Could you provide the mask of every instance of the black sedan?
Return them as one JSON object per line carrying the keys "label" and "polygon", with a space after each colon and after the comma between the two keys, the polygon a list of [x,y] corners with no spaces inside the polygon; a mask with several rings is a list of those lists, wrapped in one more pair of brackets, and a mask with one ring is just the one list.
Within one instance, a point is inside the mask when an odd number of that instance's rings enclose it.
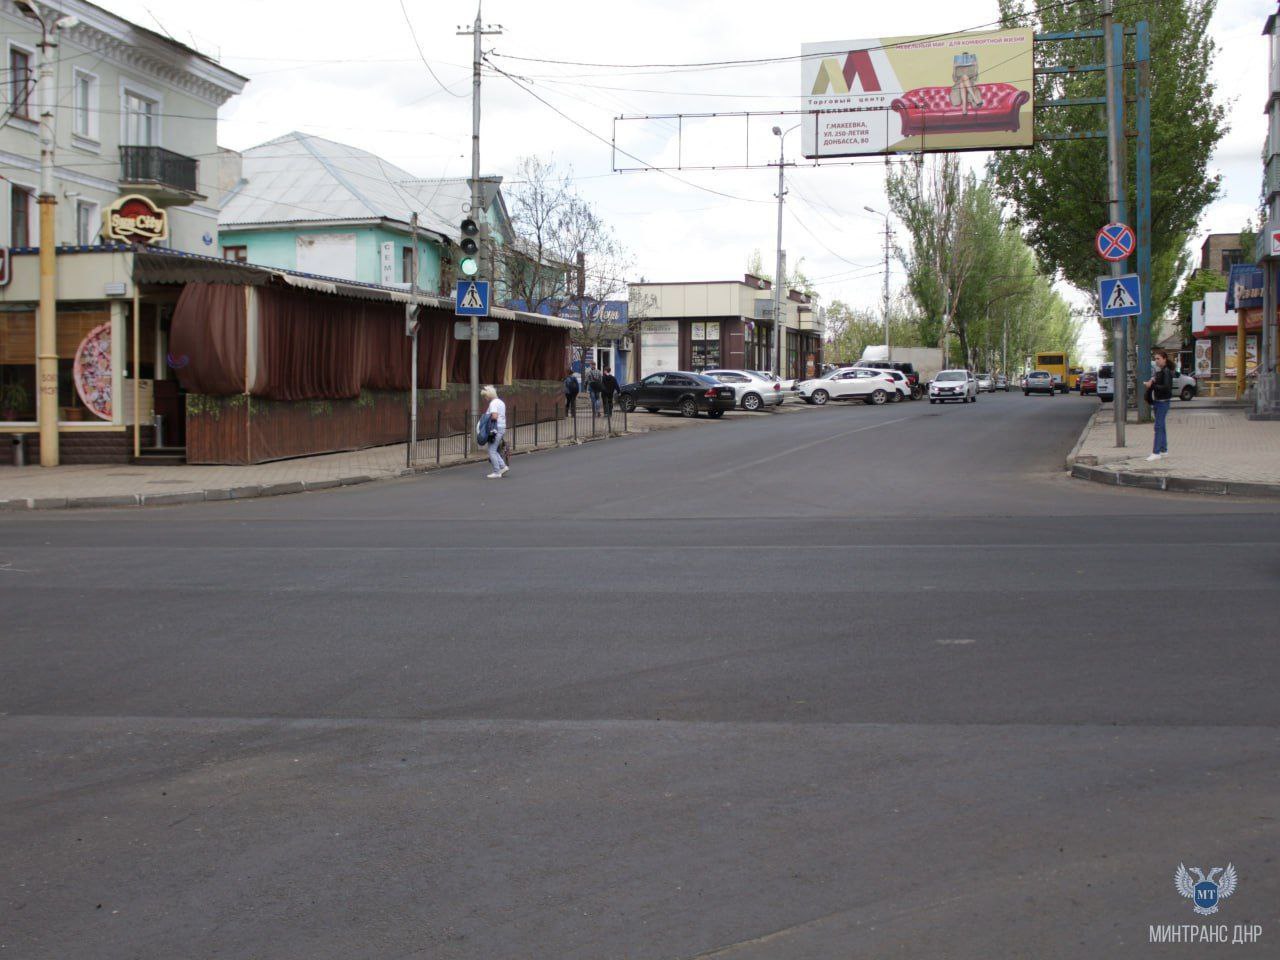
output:
{"label": "black sedan", "polygon": [[694,417],[704,411],[712,419],[722,417],[725,411],[735,409],[736,395],[734,388],[700,374],[682,371],[652,373],[639,381],[621,387],[621,403],[629,413],[639,407],[653,413],[663,410],[676,410],[686,417]]}

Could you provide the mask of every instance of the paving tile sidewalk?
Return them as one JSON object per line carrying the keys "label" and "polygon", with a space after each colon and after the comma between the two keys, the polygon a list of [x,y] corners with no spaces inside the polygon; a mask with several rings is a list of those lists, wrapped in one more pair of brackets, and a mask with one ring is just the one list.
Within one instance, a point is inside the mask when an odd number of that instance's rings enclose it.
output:
{"label": "paving tile sidewalk", "polygon": [[1192,492],[1280,497],[1280,421],[1249,421],[1246,409],[1196,400],[1186,403],[1175,401],[1168,418],[1170,456],[1150,463],[1144,459],[1152,450],[1153,424],[1126,423],[1126,448],[1115,448],[1115,420],[1111,405],[1102,405],[1087,426],[1066,465],[1074,476],[1110,484]]}
{"label": "paving tile sidewalk", "polygon": [[[0,466],[0,510],[10,510],[169,505],[207,500],[229,500],[297,493],[404,476],[437,467],[428,442],[427,462],[412,469],[406,467],[406,444],[401,444],[245,466],[153,465],[118,464],[61,466],[56,468]],[[685,419],[676,414],[633,413],[627,417],[628,434],[711,424],[708,418]],[[465,457],[445,444],[439,467],[483,462],[484,454]],[[556,435],[550,422],[541,424],[539,450],[557,446],[547,438]],[[572,445],[570,420],[562,421],[560,446]],[[799,402],[782,407],[774,413],[798,413],[812,409]],[[516,453],[524,453],[529,447],[527,426],[522,426]],[[751,414],[735,411],[726,416],[731,420],[770,416],[768,412]]]}

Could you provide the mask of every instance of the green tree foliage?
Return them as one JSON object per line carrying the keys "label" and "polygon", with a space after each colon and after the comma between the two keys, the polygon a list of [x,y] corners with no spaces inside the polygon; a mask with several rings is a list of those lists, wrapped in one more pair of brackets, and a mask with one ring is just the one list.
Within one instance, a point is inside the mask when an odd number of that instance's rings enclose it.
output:
{"label": "green tree foliage", "polygon": [[[1220,177],[1208,171],[1209,157],[1226,132],[1225,108],[1216,101],[1211,72],[1217,48],[1208,28],[1217,0],[1119,0],[1115,18],[1127,25],[1146,19],[1151,28],[1152,216],[1152,315],[1161,316],[1169,304],[1185,264],[1182,252],[1205,207],[1219,195]],[[1109,220],[1106,146],[1102,139],[1041,142],[1029,150],[1000,152],[989,166],[1001,195],[1014,202],[1028,239],[1043,264],[1082,290],[1091,291],[1101,267],[1092,246],[1097,229]],[[1046,32],[1098,27],[1098,5],[1047,0],[1000,0],[1002,17]],[[1105,129],[1105,112],[1101,106],[1036,110],[1036,134]],[[1105,93],[1105,76],[1100,73],[1037,76],[1035,99],[1098,97]],[[1103,59],[1099,39],[1037,44],[1037,66],[1098,63]],[[1131,151],[1124,178],[1130,218],[1135,210]],[[1126,59],[1133,59],[1133,38],[1127,38]],[[1132,83],[1132,71],[1126,71],[1126,83]]]}
{"label": "green tree foliage", "polygon": [[[861,358],[866,346],[884,344],[884,330],[883,317],[879,311],[851,307],[841,300],[834,300],[825,312],[827,347],[825,353],[827,361],[839,364],[849,364]],[[890,337],[893,345],[907,347],[933,345],[925,343],[921,336],[922,326],[920,316],[909,312],[899,304],[890,308]]]}
{"label": "green tree foliage", "polygon": [[1014,224],[1007,220],[991,179],[961,173],[956,157],[944,155],[930,161],[905,165],[889,173],[886,187],[891,209],[906,227],[908,240],[896,252],[907,273],[907,294],[918,309],[919,340],[928,345],[949,346],[953,334],[956,348],[947,361],[984,369],[1002,369],[1007,345],[1009,370],[1020,368],[1023,358],[1041,349],[1074,352],[1080,325]]}
{"label": "green tree foliage", "polygon": [[1227,280],[1219,274],[1211,270],[1198,269],[1185,280],[1174,301],[1176,311],[1178,328],[1184,344],[1191,340],[1192,304],[1204,298],[1207,292],[1219,292],[1227,290]]}

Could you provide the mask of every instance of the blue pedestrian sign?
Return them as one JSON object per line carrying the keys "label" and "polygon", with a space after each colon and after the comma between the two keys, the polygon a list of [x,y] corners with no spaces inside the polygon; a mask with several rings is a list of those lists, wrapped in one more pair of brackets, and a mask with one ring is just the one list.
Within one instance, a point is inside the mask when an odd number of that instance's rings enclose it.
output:
{"label": "blue pedestrian sign", "polygon": [[489,316],[489,309],[490,283],[486,281],[472,280],[457,281],[455,296],[455,315],[464,316]]}
{"label": "blue pedestrian sign", "polygon": [[1114,277],[1102,277],[1098,279],[1099,300],[1102,319],[1113,319],[1139,315],[1142,311],[1140,282],[1137,274],[1127,274]]}

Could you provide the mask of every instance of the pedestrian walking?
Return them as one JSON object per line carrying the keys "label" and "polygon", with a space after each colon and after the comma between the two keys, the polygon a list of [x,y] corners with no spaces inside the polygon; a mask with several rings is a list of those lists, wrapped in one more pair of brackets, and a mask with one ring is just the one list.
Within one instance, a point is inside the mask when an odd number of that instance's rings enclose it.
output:
{"label": "pedestrian walking", "polygon": [[507,425],[505,402],[500,399],[494,386],[488,385],[483,388],[480,396],[489,402],[485,414],[490,420],[490,439],[486,446],[493,471],[486,477],[490,479],[500,479],[510,470],[501,453]]}
{"label": "pedestrian walking", "polygon": [[1147,397],[1152,407],[1154,415],[1154,438],[1152,454],[1145,458],[1148,462],[1166,458],[1168,451],[1167,428],[1167,418],[1173,394],[1174,376],[1169,353],[1163,349],[1158,349],[1154,352],[1156,368],[1151,379],[1145,382]]}
{"label": "pedestrian walking", "polygon": [[576,399],[580,391],[580,384],[576,375],[570,368],[563,382],[563,388],[566,405],[567,417],[572,418],[576,416]]}
{"label": "pedestrian walking", "polygon": [[620,392],[619,383],[612,373],[611,366],[605,365],[601,379],[601,390],[604,415],[607,419],[612,416],[615,396]]}
{"label": "pedestrian walking", "polygon": [[600,407],[601,377],[600,372],[593,363],[588,363],[585,378],[591,404],[593,416],[598,415]]}

